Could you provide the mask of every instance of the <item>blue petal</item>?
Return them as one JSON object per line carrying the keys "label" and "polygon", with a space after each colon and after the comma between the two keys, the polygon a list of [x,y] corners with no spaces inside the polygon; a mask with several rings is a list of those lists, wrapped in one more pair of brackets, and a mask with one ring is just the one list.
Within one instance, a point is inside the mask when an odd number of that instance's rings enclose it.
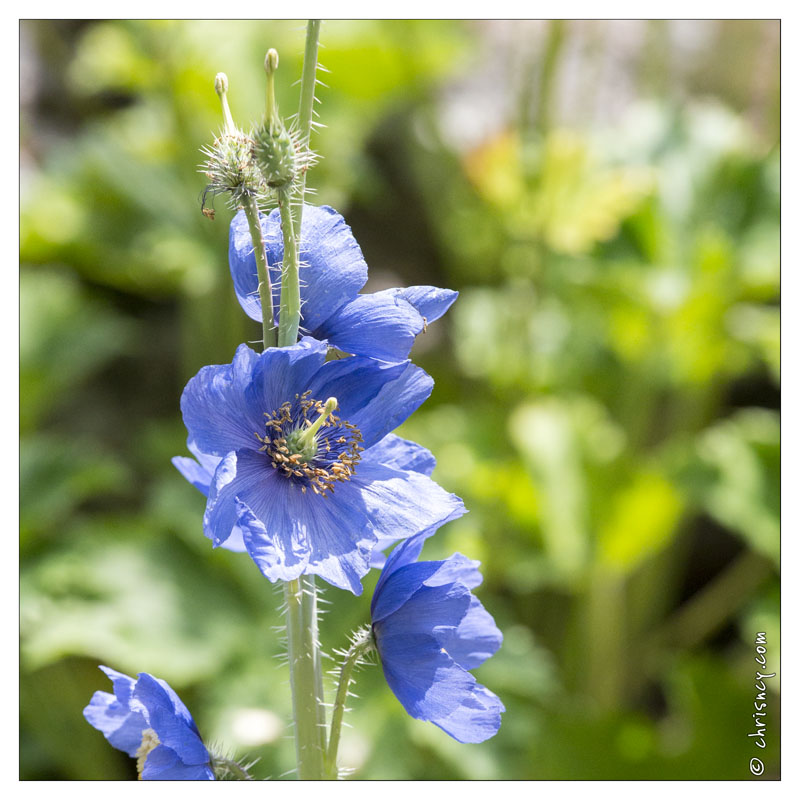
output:
{"label": "blue petal", "polygon": [[[227,506],[219,513],[226,529],[235,513],[249,553],[269,580],[291,580],[302,572],[318,575],[333,585],[361,594],[361,579],[369,569],[369,558],[379,530],[397,539],[418,527],[435,526],[444,518],[465,513],[461,500],[443,490],[426,476],[370,463],[360,463],[350,481],[340,482],[326,498],[309,492],[302,493],[298,485],[273,470],[266,459],[259,454],[244,451],[230,456],[230,467],[236,470],[236,480],[225,484],[216,504]],[[208,521],[212,528],[217,522],[213,508]]]}
{"label": "blue petal", "polygon": [[458,709],[462,702],[471,695],[476,680],[469,673],[458,667],[441,648],[432,636],[423,634],[404,634],[399,636],[389,635],[379,639],[379,652],[386,680],[395,695],[409,714],[415,718],[432,721],[447,717]]}
{"label": "blue petal", "polygon": [[403,288],[385,290],[376,294],[389,294],[403,299],[412,305],[425,320],[428,324],[440,318],[450,307],[458,297],[457,291],[429,286],[420,285]]}
{"label": "blue petal", "polygon": [[433,575],[439,568],[442,562],[421,562],[407,565],[402,569],[395,570],[388,577],[385,569],[381,576],[383,580],[380,586],[376,586],[371,605],[371,618],[374,625],[399,609],[410,597],[422,587],[426,579]]}
{"label": "blue petal", "polygon": [[89,704],[83,711],[84,716],[91,726],[102,732],[112,746],[134,757],[141,744],[143,730],[148,726],[141,712],[131,712],[127,705],[123,705],[112,694],[98,691],[93,696]]}
{"label": "blue petal", "polygon": [[449,583],[458,582],[471,589],[475,588],[481,584],[483,579],[479,570],[480,562],[468,558],[457,553],[442,562],[442,566],[435,576],[428,581],[426,585],[443,585]]}
{"label": "blue petal", "polygon": [[[367,267],[360,249],[350,229],[339,214],[329,207],[304,205],[300,240],[302,323],[303,330],[313,332],[341,306],[356,295],[367,280]],[[244,212],[240,211],[231,223],[229,255],[230,268],[237,297],[245,312],[253,319],[261,321],[261,315],[257,271],[248,224]],[[276,322],[278,318],[279,301],[280,269],[283,259],[283,240],[280,225],[280,212],[276,209],[267,217],[260,217],[272,285]]]}
{"label": "blue petal", "polygon": [[500,713],[505,710],[501,700],[476,681],[474,677],[455,662],[434,637],[421,633],[409,632],[405,629],[395,632],[390,618],[376,627],[376,636],[380,656],[387,682],[408,713],[416,718],[433,722],[460,742],[473,743],[484,741],[496,733],[500,725]]}
{"label": "blue petal", "polygon": [[497,696],[476,681],[471,693],[463,698],[460,706],[447,716],[430,720],[458,741],[464,743],[480,743],[490,738],[496,734],[501,724],[501,713],[505,711],[505,707]]}
{"label": "blue petal", "polygon": [[401,298],[388,293],[359,295],[339,308],[330,318],[312,332],[318,338],[327,339],[340,350],[386,361],[402,361],[407,358],[417,334],[422,331],[424,324],[423,318],[412,305]]}
{"label": "blue petal", "polygon": [[260,447],[256,435],[264,432],[264,413],[276,410],[284,401],[293,398],[298,389],[302,392],[310,378],[324,362],[327,349],[326,344],[308,338],[289,348],[271,348],[259,355],[244,345],[239,345],[232,364],[204,367],[188,383],[180,400],[183,416],[190,438],[203,453],[215,456],[223,456],[236,449]]}
{"label": "blue petal", "polygon": [[147,755],[141,777],[145,780],[214,780],[213,772],[207,764],[199,765],[186,765],[173,750],[161,744]]}
{"label": "blue petal", "polygon": [[189,437],[204,452],[210,455],[222,456],[235,449],[252,446],[257,442],[253,432],[262,432],[264,425],[263,414],[266,409],[254,407],[245,396],[245,391],[251,380],[252,372],[259,357],[245,345],[239,345],[232,364],[205,366],[189,381],[181,397],[181,406],[184,422],[189,432]]}
{"label": "blue petal", "polygon": [[[307,389],[312,378],[324,364],[327,353],[327,345],[310,337],[304,337],[300,342],[292,346],[283,348],[271,348],[263,352],[253,364],[252,379],[246,388],[247,404],[258,410],[260,421],[259,433],[263,434],[264,428],[263,413],[276,411],[284,402],[294,399],[295,394],[301,394]],[[252,434],[248,445],[256,450],[261,445]]]}
{"label": "blue petal", "polygon": [[[376,585],[374,592],[373,600],[380,592],[384,584],[394,572],[406,565],[416,562],[422,550],[425,540],[431,536],[441,527],[449,522],[454,520],[466,513],[466,509],[462,506],[454,508],[452,512],[436,524],[423,529],[418,533],[402,542],[394,549],[384,564],[382,573]],[[389,542],[384,541],[390,537],[381,537],[377,546],[386,546]],[[447,562],[438,562],[443,564]]]}
{"label": "blue petal", "polygon": [[[261,307],[258,289],[259,282],[252,240],[245,211],[240,209],[231,222],[229,234],[229,265],[236,295],[240,304],[248,316],[258,322],[262,321]],[[262,231],[267,227],[267,219],[263,214],[259,214]]]}
{"label": "blue petal", "polygon": [[[425,475],[416,472],[393,469],[387,466],[362,461],[358,466],[355,474],[349,483],[361,488],[361,494],[369,517],[370,527],[375,535],[372,547],[386,546],[391,542],[408,536],[409,531],[422,529],[429,536],[442,525],[463,515],[466,511],[461,498],[446,491]],[[337,487],[337,496],[342,490]]]}
{"label": "blue petal", "polygon": [[221,462],[217,471],[204,518],[204,532],[217,545],[227,545],[233,537],[237,550],[239,543],[249,553],[263,574],[271,580],[291,580],[302,574],[308,561],[309,548],[306,539],[307,531],[303,521],[293,515],[289,506],[294,494],[301,494],[300,488],[282,475],[277,474],[264,454],[249,450],[242,450],[228,455]]}
{"label": "blue petal", "polygon": [[193,765],[209,764],[210,758],[208,752],[203,744],[193,718],[182,702],[168,684],[147,673],[140,673],[134,693],[135,698],[146,708],[148,725],[155,731],[161,744],[175,752],[184,764]]}
{"label": "blue petal", "polygon": [[[249,524],[243,516],[241,523],[248,550],[267,578],[273,581],[277,579],[290,580],[301,572],[318,575],[331,584],[359,595],[363,591],[360,580],[369,568],[369,555],[375,539],[361,496],[348,482],[340,485],[326,497],[309,492],[303,494],[299,486],[279,475],[275,481],[280,499],[275,505],[261,497],[243,497],[254,512]],[[303,561],[293,565],[285,555],[285,531],[290,532],[292,544],[302,551]]]}
{"label": "blue petal", "polygon": [[[437,586],[428,586],[429,582],[442,562],[420,562],[397,571],[384,587],[373,620],[379,620],[373,623],[387,634],[395,635],[421,633],[437,636],[439,629],[456,629],[468,612],[471,596],[468,589],[460,583],[454,583]],[[392,591],[395,585],[407,586],[417,573],[423,576],[422,584],[402,600],[400,592]]]}
{"label": "blue petal", "polygon": [[[172,457],[172,463],[191,484],[208,498],[211,482],[221,459],[217,456],[210,456],[201,452],[194,442],[190,441],[187,446],[198,460],[186,457]],[[243,541],[242,532],[238,527],[234,527],[227,539],[219,544],[222,548],[235,552],[245,552],[246,548]]]}
{"label": "blue petal", "polygon": [[125,674],[108,667],[101,665],[100,668],[112,682],[114,693],[117,699],[125,706],[129,706],[135,686],[136,680]]}
{"label": "blue petal", "polygon": [[363,453],[362,460],[380,463],[398,469],[414,471],[429,476],[431,475],[436,464],[435,458],[429,450],[414,442],[402,438],[394,434],[389,434]]}
{"label": "blue petal", "polygon": [[312,391],[312,397],[323,400],[332,395],[339,400],[339,417],[357,426],[362,434],[364,447],[369,448],[405,421],[429,396],[433,387],[433,381],[424,371],[409,362],[389,364],[362,357],[351,357],[329,362],[320,370],[309,387]]}
{"label": "blue petal", "polygon": [[437,637],[440,643],[458,665],[468,670],[478,667],[498,650],[503,641],[503,637],[494,620],[476,597],[472,596],[469,609],[455,630],[442,631]]}

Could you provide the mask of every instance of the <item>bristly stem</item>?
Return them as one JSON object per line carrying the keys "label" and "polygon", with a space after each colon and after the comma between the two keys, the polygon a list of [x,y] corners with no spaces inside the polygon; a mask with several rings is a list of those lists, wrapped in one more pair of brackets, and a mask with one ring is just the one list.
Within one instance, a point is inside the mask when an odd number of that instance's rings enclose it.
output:
{"label": "bristly stem", "polygon": [[357,632],[353,637],[350,648],[345,655],[340,670],[340,677],[331,720],[330,736],[325,758],[326,777],[335,780],[338,776],[337,758],[344,712],[351,682],[356,668],[362,662],[363,656],[375,647],[371,628],[367,627]]}
{"label": "bristly stem", "polygon": [[298,778],[302,780],[319,780],[325,778],[325,729],[324,710],[319,662],[319,644],[317,638],[316,613],[316,591],[312,581],[302,574],[299,578],[284,583],[286,606],[288,650],[295,730],[295,740]]}
{"label": "bristly stem", "polygon": [[[317,595],[313,576],[302,575],[296,580],[285,582],[288,652],[292,694],[298,779],[317,780],[326,778],[325,762],[326,740],[325,713],[321,657],[318,635]],[[284,247],[278,337],[278,347],[293,346],[297,341],[300,319],[299,256],[298,241],[300,237],[302,210],[305,188],[305,169],[302,169],[291,192],[280,192],[278,198]],[[298,147],[302,153],[307,150],[311,127],[320,21],[312,21],[308,23],[300,99]]]}
{"label": "bristly stem", "polygon": [[[315,99],[316,75],[318,63],[318,54],[321,20],[308,20],[307,27],[303,70],[301,82],[299,111],[297,119],[298,125],[298,150],[302,153],[308,153],[313,119],[313,111]],[[292,203],[295,207],[295,215],[296,229],[299,237],[301,228],[306,177],[306,172],[308,167],[307,162],[298,176],[294,189]]]}
{"label": "bristly stem", "polygon": [[[308,159],[303,159],[306,163],[300,171],[290,192],[280,192],[278,197],[284,245],[284,256],[282,274],[278,346],[290,346],[297,341],[300,319],[299,256],[298,242],[301,238],[302,216]],[[300,91],[300,104],[298,114],[297,151],[306,154],[309,146],[315,89],[320,25],[321,20],[309,20],[307,27],[305,51]]]}
{"label": "bristly stem", "polygon": [[280,190],[278,197],[278,203],[280,211],[284,249],[282,269],[278,337],[278,347],[286,347],[295,344],[298,336],[300,317],[299,256],[298,252],[296,230],[289,194]]}
{"label": "bristly stem", "polygon": [[248,222],[251,237],[253,244],[259,282],[259,294],[262,310],[262,331],[264,350],[274,347],[278,344],[276,328],[274,322],[274,314],[271,283],[257,204],[254,198],[250,198],[244,205],[244,209]]}
{"label": "bristly stem", "polygon": [[221,772],[223,775],[226,773],[234,776],[236,780],[250,781],[254,780],[247,768],[236,761],[222,756],[212,756],[212,769],[218,778]]}

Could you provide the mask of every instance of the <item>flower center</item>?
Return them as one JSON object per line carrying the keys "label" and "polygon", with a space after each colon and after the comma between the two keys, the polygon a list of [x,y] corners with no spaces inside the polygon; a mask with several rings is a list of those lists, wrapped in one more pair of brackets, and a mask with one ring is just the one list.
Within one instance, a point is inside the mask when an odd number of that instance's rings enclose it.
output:
{"label": "flower center", "polygon": [[151,728],[145,728],[142,733],[142,739],[141,744],[136,753],[137,761],[137,765],[138,779],[141,780],[143,771],[147,757],[154,749],[160,745],[160,741],[155,731]]}
{"label": "flower center", "polygon": [[309,390],[302,395],[296,395],[294,401],[287,401],[276,411],[265,413],[265,436],[255,435],[263,445],[259,448],[269,457],[273,467],[299,484],[304,494],[309,488],[318,495],[327,496],[327,491],[333,491],[335,483],[351,479],[363,450],[361,433],[355,425],[339,418],[334,413],[338,406],[337,398],[329,397],[325,403],[311,398]]}

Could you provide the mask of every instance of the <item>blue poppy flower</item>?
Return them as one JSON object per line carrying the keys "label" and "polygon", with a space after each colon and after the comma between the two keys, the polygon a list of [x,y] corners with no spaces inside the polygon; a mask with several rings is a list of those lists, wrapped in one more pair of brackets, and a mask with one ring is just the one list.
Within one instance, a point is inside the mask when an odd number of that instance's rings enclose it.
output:
{"label": "blue poppy flower", "polygon": [[103,734],[112,746],[136,758],[140,778],[144,780],[214,780],[210,755],[203,743],[193,718],[181,700],[166,682],[146,673],[139,673],[137,680],[101,665],[100,669],[112,680],[114,694],[97,691],[83,713],[88,722]]}
{"label": "blue poppy flower", "polygon": [[460,742],[475,743],[488,739],[498,731],[504,706],[497,696],[476,681],[468,670],[476,668],[497,651],[502,641],[502,634],[471,590],[480,584],[479,564],[457,553],[444,561],[416,562],[429,530],[403,542],[390,554],[376,587],[371,604],[372,630],[387,684],[411,717],[432,722]]}
{"label": "blue poppy flower", "polygon": [[[190,441],[206,461],[184,475],[208,494],[203,530],[217,547],[227,541],[238,527],[246,551],[269,580],[292,580],[305,573],[316,574],[333,585],[361,594],[361,577],[369,570],[371,553],[380,538],[398,540],[464,513],[463,503],[410,465],[427,463],[428,452],[411,442],[382,441],[429,397],[433,382],[427,374],[409,362],[390,363],[357,356],[325,363],[327,345],[307,337],[289,348],[270,348],[260,355],[241,344],[231,364],[204,367],[187,385],[180,402]],[[208,487],[201,472],[212,469],[211,457],[218,459]],[[403,460],[388,452],[391,447],[404,451]]]}
{"label": "blue poppy flower", "polygon": [[[388,361],[400,361],[407,358],[416,336],[430,323],[442,316],[457,298],[458,292],[429,286],[414,286],[403,289],[391,289],[369,294],[357,294],[367,281],[367,267],[359,246],[341,215],[331,208],[305,205],[302,219],[302,235],[300,240],[302,317],[300,332],[328,342],[342,351]],[[230,225],[229,261],[236,295],[247,315],[260,323],[262,319],[256,263],[248,224],[244,211],[239,211]],[[260,216],[272,287],[273,303],[277,323],[280,304],[280,282],[283,247],[279,210],[275,210],[268,216]]]}

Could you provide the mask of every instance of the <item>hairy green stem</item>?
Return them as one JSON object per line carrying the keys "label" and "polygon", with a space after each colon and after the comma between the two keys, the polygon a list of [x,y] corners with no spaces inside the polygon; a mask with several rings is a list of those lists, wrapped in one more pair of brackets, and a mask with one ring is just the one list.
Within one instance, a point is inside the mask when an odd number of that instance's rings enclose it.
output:
{"label": "hairy green stem", "polygon": [[280,192],[278,198],[284,247],[284,254],[282,268],[278,338],[278,347],[286,347],[297,342],[300,318],[299,257],[293,215],[289,196],[284,192]]}
{"label": "hairy green stem", "polygon": [[237,761],[220,756],[212,756],[212,768],[216,775],[219,769],[226,770],[235,776],[237,780],[251,781],[254,780],[246,768],[238,763]]}
{"label": "hairy green stem", "polygon": [[319,649],[316,624],[316,589],[306,576],[301,576],[284,584],[286,607],[288,649],[295,730],[295,740],[298,778],[302,780],[317,780],[325,778],[325,738],[324,715],[324,698],[321,691],[321,671],[319,667]]}
{"label": "hairy green stem", "polygon": [[[307,26],[303,71],[301,81],[299,110],[297,119],[298,125],[298,150],[302,153],[307,153],[309,148],[315,98],[316,75],[318,62],[318,51],[321,20],[309,20]],[[292,203],[295,207],[295,214],[296,230],[299,237],[301,229],[307,166],[301,169],[294,187]]]}
{"label": "hairy green stem", "polygon": [[277,346],[277,333],[274,323],[271,283],[257,205],[255,199],[250,198],[244,207],[254,248],[259,281],[259,294],[262,310],[262,332],[264,349]]}
{"label": "hairy green stem", "polygon": [[364,655],[375,648],[371,628],[366,628],[356,634],[345,656],[340,669],[340,677],[332,714],[329,740],[326,755],[326,777],[335,780],[338,776],[337,758],[344,712],[346,708],[346,703],[355,669],[361,661]]}
{"label": "hairy green stem", "polygon": [[[321,656],[318,638],[317,603],[316,588],[313,576],[302,575],[297,579],[285,583],[288,653],[292,694],[298,778],[302,780],[318,780],[326,777],[325,762],[326,728]],[[284,250],[278,335],[278,347],[286,347],[296,344],[300,320],[299,256],[298,244],[305,188],[305,166],[301,172],[292,191],[278,194]],[[320,20],[308,22],[304,65],[300,91],[299,132],[298,149],[303,153],[307,148],[310,135],[316,75]]]}

